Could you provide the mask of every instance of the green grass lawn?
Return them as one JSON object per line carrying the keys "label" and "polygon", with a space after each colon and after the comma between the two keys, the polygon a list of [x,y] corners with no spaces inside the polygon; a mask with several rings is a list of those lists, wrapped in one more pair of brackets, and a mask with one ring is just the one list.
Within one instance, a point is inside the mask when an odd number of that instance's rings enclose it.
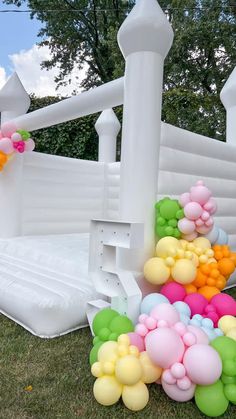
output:
{"label": "green grass lawn", "polygon": [[[56,339],[46,340],[35,337],[13,322],[0,315],[0,419],[45,418],[49,419],[60,418],[120,418],[150,418],[169,419],[173,418],[184,419],[197,419],[204,418],[195,405],[193,401],[186,403],[178,403],[169,399],[158,385],[149,385],[150,395],[150,400],[146,408],[141,412],[133,413],[126,409],[121,402],[111,407],[104,407],[97,404],[93,397],[92,389],[94,380],[90,373],[88,361],[88,356],[92,341],[89,329],[87,328]],[[236,419],[236,407],[231,405],[221,418]],[[236,289],[230,292],[236,299]],[[33,387],[31,391],[27,390],[28,385]]]}

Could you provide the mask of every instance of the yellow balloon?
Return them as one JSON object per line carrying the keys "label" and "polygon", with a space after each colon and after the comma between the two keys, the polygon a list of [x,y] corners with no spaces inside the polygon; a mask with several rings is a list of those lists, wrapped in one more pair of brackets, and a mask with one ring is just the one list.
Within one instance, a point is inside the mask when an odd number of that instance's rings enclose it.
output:
{"label": "yellow balloon", "polygon": [[165,265],[164,261],[160,258],[155,257],[150,259],[145,263],[144,268],[144,275],[147,281],[153,284],[158,285],[164,284],[169,278],[170,274],[170,268]]}
{"label": "yellow balloon", "polygon": [[169,236],[168,236],[159,240],[156,246],[156,255],[159,257],[165,258],[169,256],[176,256],[177,252],[177,250],[181,249],[181,245],[177,239],[173,237]]}
{"label": "yellow balloon", "polygon": [[203,250],[209,249],[211,248],[211,244],[209,240],[203,237],[199,237],[193,240],[193,242],[194,246],[198,248],[205,249]]}
{"label": "yellow balloon", "polygon": [[123,389],[122,395],[122,399],[124,403],[127,408],[133,411],[138,411],[144,409],[147,404],[149,400],[149,393],[146,385],[140,381],[136,384],[132,386],[124,386]]}
{"label": "yellow balloon", "polygon": [[115,371],[115,375],[118,381],[123,384],[128,385],[132,385],[136,383],[141,379],[142,375],[142,367],[140,362],[138,358],[132,355],[128,355],[121,358],[116,362]]}
{"label": "yellow balloon", "polygon": [[236,327],[235,327],[231,329],[226,335],[228,337],[236,341]]}
{"label": "yellow balloon", "polygon": [[148,384],[156,382],[160,377],[162,373],[162,369],[152,363],[147,353],[148,352],[142,352],[139,357],[143,370],[142,380],[143,382]]}
{"label": "yellow balloon", "polygon": [[91,372],[94,377],[98,377],[97,378],[102,376],[103,374],[102,367],[100,362],[96,362],[92,365],[91,370]]}
{"label": "yellow balloon", "polygon": [[118,357],[118,346],[117,342],[113,341],[107,341],[99,348],[98,355],[98,361],[103,362],[115,362]]}
{"label": "yellow balloon", "polygon": [[222,330],[224,334],[227,334],[231,329],[236,328],[236,318],[234,316],[230,315],[226,315],[222,317],[221,317],[219,321],[218,322],[218,327]]}
{"label": "yellow balloon", "polygon": [[114,376],[108,376],[104,376],[99,378],[98,377],[94,384],[93,390],[94,396],[98,403],[105,406],[109,406],[114,404],[120,399],[122,391],[122,386],[117,381]]}
{"label": "yellow balloon", "polygon": [[179,259],[181,260],[177,260],[175,265],[171,270],[171,275],[173,279],[177,282],[181,284],[187,284],[191,283],[195,279],[197,272],[196,267],[193,262],[187,259]]}

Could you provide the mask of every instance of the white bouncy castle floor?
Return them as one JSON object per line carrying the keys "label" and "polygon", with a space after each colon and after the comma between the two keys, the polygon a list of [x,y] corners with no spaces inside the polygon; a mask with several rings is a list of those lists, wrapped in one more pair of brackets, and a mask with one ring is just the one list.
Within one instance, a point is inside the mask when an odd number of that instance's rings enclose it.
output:
{"label": "white bouncy castle floor", "polygon": [[97,295],[88,277],[88,256],[89,234],[68,234],[66,235],[29,236],[0,240],[0,256],[1,260],[0,271],[0,302],[1,312],[22,325],[32,333],[42,337],[54,337],[83,326],[87,324],[86,313],[86,302],[95,299]]}

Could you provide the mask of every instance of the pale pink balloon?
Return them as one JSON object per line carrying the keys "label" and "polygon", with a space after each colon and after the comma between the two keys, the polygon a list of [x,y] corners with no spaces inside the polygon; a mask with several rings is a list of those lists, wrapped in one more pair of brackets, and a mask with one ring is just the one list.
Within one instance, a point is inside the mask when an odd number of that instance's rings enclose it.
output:
{"label": "pale pink balloon", "polygon": [[193,241],[194,239],[198,237],[198,234],[195,230],[193,233],[189,234],[185,235],[187,234],[183,234],[182,237],[182,239],[189,241]]}
{"label": "pale pink balloon", "polygon": [[210,213],[211,215],[215,213],[217,209],[217,203],[215,199],[211,197],[208,201],[204,206],[204,209]]}
{"label": "pale pink balloon", "polygon": [[8,122],[4,123],[1,127],[1,130],[2,134],[4,137],[8,137],[10,138],[11,136],[17,129],[16,125],[12,122]]}
{"label": "pale pink balloon", "polygon": [[26,141],[25,142],[25,151],[30,152],[34,150],[35,147],[35,143],[31,138]]}
{"label": "pale pink balloon", "polygon": [[158,305],[153,308],[150,314],[150,316],[159,321],[166,321],[169,326],[171,326],[180,321],[180,316],[177,310],[171,304],[163,303]]}
{"label": "pale pink balloon", "polygon": [[197,343],[198,344],[204,344],[208,345],[209,343],[209,339],[205,332],[199,327],[197,327],[193,325],[187,325],[187,327],[188,331],[195,335]]}
{"label": "pale pink balloon", "polygon": [[183,193],[180,197],[179,199],[179,203],[182,207],[186,207],[184,206],[187,205],[190,201],[190,195],[187,191],[187,193]]}
{"label": "pale pink balloon", "polygon": [[197,202],[202,205],[206,204],[211,196],[211,191],[206,187],[202,181],[201,185],[198,181],[196,185],[197,186],[191,187],[190,192],[190,197],[191,201]]}
{"label": "pale pink balloon", "polygon": [[203,211],[202,216],[201,214],[201,218],[203,221],[207,221],[210,217],[210,214],[206,211]]}
{"label": "pale pink balloon", "polygon": [[200,218],[195,221],[195,225],[199,227],[204,225],[204,221]]}
{"label": "pale pink balloon", "polygon": [[204,224],[203,226],[197,227],[196,226],[196,231],[200,234],[207,234],[211,231],[212,227],[213,226],[208,227]]}
{"label": "pale pink balloon", "polygon": [[129,332],[128,335],[130,340],[130,344],[136,346],[138,349],[140,353],[144,351],[145,351],[145,347],[143,338],[138,334],[134,332]]}
{"label": "pale pink balloon", "polygon": [[214,223],[214,221],[211,216],[205,223],[206,226],[208,227],[212,227]]}
{"label": "pale pink balloon", "polygon": [[188,348],[185,353],[183,359],[183,363],[186,369],[188,377],[196,384],[203,385],[208,385],[212,384],[217,381],[220,377],[222,372],[222,362],[220,357],[218,353],[215,349],[208,345],[201,344],[197,344]]}
{"label": "pale pink balloon", "polygon": [[184,365],[181,363],[174,363],[171,367],[170,371],[173,377],[177,379],[181,379],[185,377],[186,371]]}
{"label": "pale pink balloon", "polygon": [[0,139],[3,137],[1,131],[0,132]]}
{"label": "pale pink balloon", "polygon": [[166,369],[163,373],[162,376],[162,380],[166,382],[168,384],[175,384],[177,380],[176,379],[171,372],[171,370],[170,369]]}
{"label": "pale pink balloon", "polygon": [[174,363],[183,361],[182,360],[185,349],[184,345],[181,338],[175,330],[168,328],[161,328],[155,330],[151,332],[146,336],[145,341],[146,351],[154,364],[159,366],[162,368],[170,368]]}
{"label": "pale pink balloon", "polygon": [[201,206],[199,203],[195,202],[189,202],[184,208],[184,213],[186,217],[190,220],[197,220],[201,215],[203,211]]}
{"label": "pale pink balloon", "polygon": [[167,384],[163,379],[162,381],[162,385],[163,389],[168,396],[172,399],[179,402],[185,402],[190,400],[193,398],[195,391],[196,385],[192,383],[191,384],[190,388],[187,390],[181,390],[178,386],[177,384]]}
{"label": "pale pink balloon", "polygon": [[188,234],[186,235],[193,233],[195,229],[195,223],[193,221],[186,219],[188,218],[184,218],[178,221],[178,227],[180,231],[184,234]]}
{"label": "pale pink balloon", "polygon": [[11,140],[14,142],[22,141],[22,139],[21,135],[17,132],[13,133],[11,136]]}
{"label": "pale pink balloon", "polygon": [[6,154],[11,154],[14,150],[13,144],[11,140],[8,138],[2,138],[0,141],[0,151],[1,151]]}

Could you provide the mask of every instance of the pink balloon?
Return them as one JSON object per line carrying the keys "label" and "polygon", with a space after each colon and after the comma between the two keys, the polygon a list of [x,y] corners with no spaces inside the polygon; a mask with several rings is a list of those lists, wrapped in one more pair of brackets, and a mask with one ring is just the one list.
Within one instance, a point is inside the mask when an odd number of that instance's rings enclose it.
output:
{"label": "pink balloon", "polygon": [[189,241],[193,241],[197,236],[198,238],[198,234],[195,230],[193,233],[186,235],[182,235],[182,237],[183,239]]}
{"label": "pink balloon", "polygon": [[204,206],[203,208],[207,211],[212,215],[216,212],[217,208],[217,204],[215,199],[211,197],[208,201]]}
{"label": "pink balloon", "polygon": [[187,191],[187,193],[183,193],[180,197],[179,199],[179,203],[182,207],[186,207],[184,206],[187,205],[190,201],[190,195]]}
{"label": "pink balloon", "polygon": [[150,316],[157,320],[162,320],[166,321],[169,326],[171,326],[180,321],[180,316],[177,310],[171,304],[163,303],[158,305],[153,308],[150,314]]}
{"label": "pink balloon", "polygon": [[173,363],[177,362],[181,362],[184,354],[185,348],[181,338],[175,330],[168,328],[161,328],[155,330],[151,332],[146,336],[145,341],[146,350],[149,356],[153,363],[163,368],[170,368]]}
{"label": "pink balloon", "polygon": [[206,187],[202,181],[198,181],[196,185],[197,186],[191,187],[190,192],[190,197],[192,201],[197,202],[202,205],[206,204],[211,196],[211,191]]}
{"label": "pink balloon", "polygon": [[160,293],[166,297],[170,302],[172,304],[177,301],[183,301],[186,295],[186,293],[185,289],[182,285],[175,282],[171,282],[166,284],[161,288]]}
{"label": "pink balloon", "polygon": [[1,151],[6,154],[11,154],[14,150],[13,144],[11,140],[8,138],[2,138],[0,141],[0,151]]}
{"label": "pink balloon", "polygon": [[178,227],[180,231],[184,234],[190,234],[194,232],[195,228],[195,223],[193,221],[186,219],[188,218],[184,218],[178,221]]}
{"label": "pink balloon", "polygon": [[201,205],[196,202],[189,202],[184,208],[184,213],[186,217],[190,220],[197,220],[201,215],[203,211]]}
{"label": "pink balloon", "polygon": [[220,317],[224,316],[225,315],[229,315],[236,316],[236,302],[233,297],[230,296],[226,294],[221,293],[216,295],[211,299],[210,304],[214,306],[216,310]]}
{"label": "pink balloon", "polygon": [[191,312],[191,316],[195,315],[196,314],[202,314],[208,304],[208,300],[202,295],[198,293],[191,293],[193,294],[189,294],[185,297],[184,302],[188,304],[190,308]]}
{"label": "pink balloon", "polygon": [[8,122],[4,123],[1,127],[1,130],[2,134],[4,137],[8,137],[10,138],[11,136],[17,129],[16,125],[12,122]]}
{"label": "pink balloon", "polygon": [[195,223],[196,226],[199,227],[204,225],[204,221],[200,218],[196,220]]}
{"label": "pink balloon", "polygon": [[208,385],[212,384],[220,378],[222,371],[222,362],[220,357],[218,353],[215,349],[208,345],[201,344],[197,344],[188,348],[185,353],[183,359],[183,363],[186,369],[188,377],[196,384],[203,385]]}
{"label": "pink balloon", "polygon": [[197,227],[196,230],[199,234],[207,234],[211,231],[212,227],[212,226],[209,227],[205,225],[199,227]]}
{"label": "pink balloon", "polygon": [[187,390],[181,390],[178,386],[177,384],[167,384],[163,379],[162,381],[162,385],[163,389],[168,396],[175,401],[184,402],[191,400],[193,398],[195,391],[196,385],[192,383],[191,384],[190,388]]}
{"label": "pink balloon", "polygon": [[205,221],[209,220],[210,216],[210,215],[207,211],[203,211],[202,216],[201,214],[201,218],[204,222]]}
{"label": "pink balloon", "polygon": [[21,135],[17,132],[13,133],[11,136],[11,140],[14,142],[22,141],[22,139]]}
{"label": "pink balloon", "polygon": [[26,141],[25,142],[25,151],[30,152],[32,152],[34,150],[35,146],[35,143],[31,138]]}
{"label": "pink balloon", "polygon": [[197,344],[204,344],[208,345],[209,343],[209,339],[205,332],[199,327],[198,327],[191,325],[187,325],[187,327],[188,331],[195,335],[197,342]]}
{"label": "pink balloon", "polygon": [[145,349],[144,341],[140,335],[134,332],[129,332],[128,335],[130,340],[130,344],[136,346],[138,349],[140,353],[146,350]]}

